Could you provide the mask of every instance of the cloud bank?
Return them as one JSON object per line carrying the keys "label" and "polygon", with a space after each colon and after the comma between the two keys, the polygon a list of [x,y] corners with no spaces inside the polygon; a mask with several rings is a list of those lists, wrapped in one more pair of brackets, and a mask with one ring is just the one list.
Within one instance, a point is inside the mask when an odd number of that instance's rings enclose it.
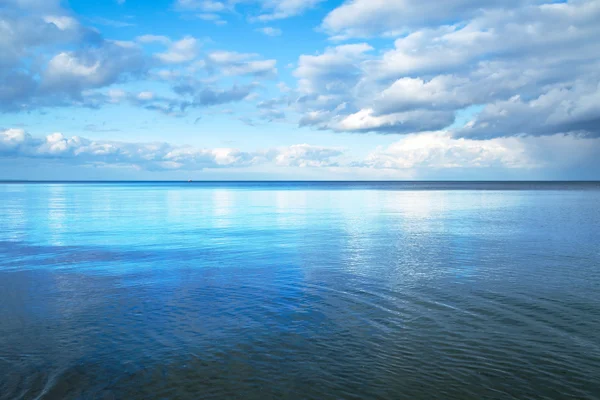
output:
{"label": "cloud bank", "polygon": [[156,171],[167,170],[200,170],[208,168],[237,168],[268,163],[273,163],[279,166],[314,167],[337,166],[335,158],[343,154],[343,150],[304,144],[246,152],[230,148],[221,148],[211,149],[188,146],[178,146],[166,143],[137,143],[113,141],[93,140],[77,136],[67,137],[61,133],[53,133],[41,138],[34,137],[21,129],[7,129],[0,132],[0,156],[7,157],[54,160],[61,163],[72,165],[123,166],[144,170]]}
{"label": "cloud bank", "polygon": [[397,36],[392,47],[379,52],[366,42],[331,46],[318,55],[300,55],[295,73],[298,80],[297,110],[302,114],[300,125],[341,132],[372,132],[386,134],[402,134],[445,129],[455,121],[457,113],[476,105],[483,108],[464,128],[453,130],[456,136],[477,139],[525,135],[543,136],[559,133],[600,137],[600,111],[598,99],[600,91],[600,2],[593,0],[574,0],[559,3],[547,1],[485,1],[459,0],[444,2],[402,0],[394,1],[353,0],[342,4],[325,18],[322,27],[335,40],[381,36],[388,38]]}
{"label": "cloud bank", "polygon": [[20,129],[0,129],[0,157],[7,159],[49,160],[65,165],[83,165],[101,167],[125,167],[149,171],[197,171],[205,169],[244,168],[258,166],[265,166],[305,168],[325,168],[331,171],[345,171],[358,170],[410,172],[410,177],[422,177],[435,171],[470,170],[498,170],[531,171],[545,169],[566,169],[577,166],[587,166],[592,172],[600,167],[600,161],[597,156],[600,149],[600,138],[580,138],[563,135],[554,135],[541,138],[530,137],[522,138],[513,137],[492,139],[484,141],[453,137],[450,131],[437,131],[406,135],[389,146],[379,147],[362,158],[350,157],[344,148],[298,144],[290,146],[243,151],[233,148],[201,148],[190,146],[169,144],[165,142],[141,143],[90,139],[78,136],[67,137],[61,133],[53,133],[43,137],[35,137]]}

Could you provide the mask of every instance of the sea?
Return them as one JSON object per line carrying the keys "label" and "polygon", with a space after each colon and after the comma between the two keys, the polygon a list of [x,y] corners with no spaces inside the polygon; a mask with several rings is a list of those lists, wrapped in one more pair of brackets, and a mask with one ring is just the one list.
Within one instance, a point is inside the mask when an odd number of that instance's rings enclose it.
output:
{"label": "sea", "polygon": [[600,182],[15,182],[0,182],[0,399],[428,399],[600,399]]}

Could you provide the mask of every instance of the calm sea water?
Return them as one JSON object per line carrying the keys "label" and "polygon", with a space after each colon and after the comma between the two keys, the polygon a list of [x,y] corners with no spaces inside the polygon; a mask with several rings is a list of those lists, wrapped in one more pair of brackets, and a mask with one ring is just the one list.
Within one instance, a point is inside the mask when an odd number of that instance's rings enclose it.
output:
{"label": "calm sea water", "polygon": [[29,184],[0,184],[0,399],[199,399],[204,398],[292,399],[600,399],[600,183],[213,183]]}

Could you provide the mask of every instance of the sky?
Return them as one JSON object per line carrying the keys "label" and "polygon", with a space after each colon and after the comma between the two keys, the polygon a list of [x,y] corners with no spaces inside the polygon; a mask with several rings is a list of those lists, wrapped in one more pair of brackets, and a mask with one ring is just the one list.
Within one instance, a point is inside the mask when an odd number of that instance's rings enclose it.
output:
{"label": "sky", "polygon": [[336,0],[0,0],[0,180],[563,180],[600,180],[600,0]]}

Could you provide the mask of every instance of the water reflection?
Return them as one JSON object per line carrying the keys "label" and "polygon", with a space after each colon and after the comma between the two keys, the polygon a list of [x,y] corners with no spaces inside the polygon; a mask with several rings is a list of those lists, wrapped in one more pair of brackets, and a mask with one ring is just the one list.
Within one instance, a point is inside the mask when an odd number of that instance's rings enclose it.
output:
{"label": "water reflection", "polygon": [[198,186],[166,184],[98,185],[0,185],[0,378],[0,399],[159,398],[315,398],[449,399],[562,398],[595,399],[600,390],[599,292],[600,190],[538,190],[482,191],[398,190],[328,186],[286,188],[239,185]]}

